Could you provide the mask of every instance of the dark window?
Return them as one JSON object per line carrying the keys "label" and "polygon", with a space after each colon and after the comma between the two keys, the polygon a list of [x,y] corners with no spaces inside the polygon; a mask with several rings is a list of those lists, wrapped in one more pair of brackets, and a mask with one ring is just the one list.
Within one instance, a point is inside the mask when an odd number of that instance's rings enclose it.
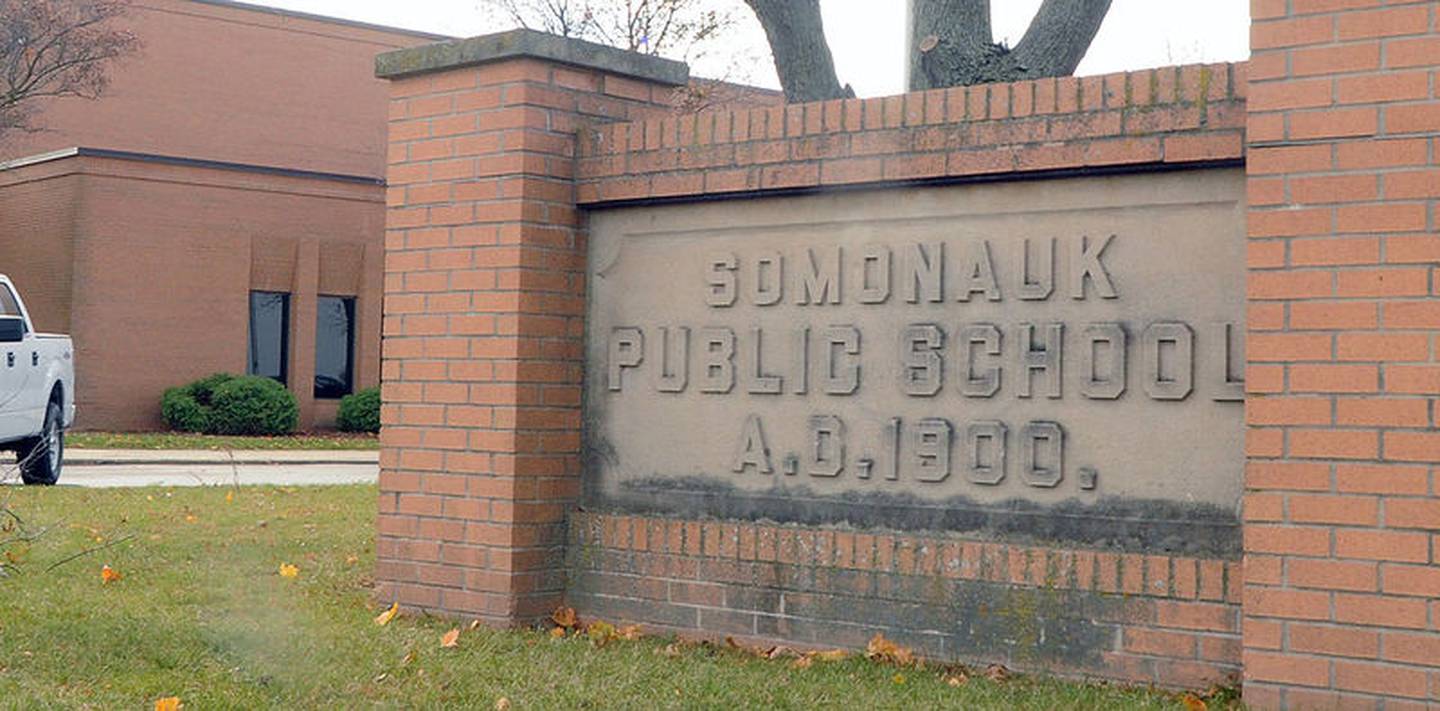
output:
{"label": "dark window", "polygon": [[339,398],[353,391],[353,358],[355,314],[355,299],[349,297],[319,296],[317,302],[315,379],[314,396],[318,398]]}
{"label": "dark window", "polygon": [[250,295],[250,327],[248,373],[273,378],[285,384],[287,376],[289,317],[289,293],[252,291]]}
{"label": "dark window", "polygon": [[18,303],[8,286],[0,285],[0,315],[18,316],[21,315]]}

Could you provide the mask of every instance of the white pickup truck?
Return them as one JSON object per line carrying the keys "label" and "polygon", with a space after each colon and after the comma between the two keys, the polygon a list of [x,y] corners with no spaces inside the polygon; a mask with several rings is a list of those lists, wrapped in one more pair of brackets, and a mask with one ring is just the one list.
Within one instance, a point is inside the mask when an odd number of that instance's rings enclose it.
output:
{"label": "white pickup truck", "polygon": [[55,484],[61,471],[65,431],[74,421],[74,362],[72,341],[68,336],[35,332],[28,313],[11,280],[0,274],[0,449],[16,450],[22,480],[27,484]]}

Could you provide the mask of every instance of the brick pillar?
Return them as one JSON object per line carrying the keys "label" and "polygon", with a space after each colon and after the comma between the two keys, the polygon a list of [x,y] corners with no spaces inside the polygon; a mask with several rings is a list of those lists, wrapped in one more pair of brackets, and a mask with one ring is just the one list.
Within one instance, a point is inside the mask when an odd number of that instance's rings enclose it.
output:
{"label": "brick pillar", "polygon": [[1393,0],[1253,0],[1252,57],[1249,69],[1249,308],[1244,628],[1245,697],[1260,708],[1435,708],[1440,701],[1440,451],[1436,397],[1440,392],[1440,237],[1436,233],[1440,192],[1440,100],[1436,100],[1440,3]]}
{"label": "brick pillar", "polygon": [[376,574],[379,598],[413,609],[476,617],[498,625],[525,623],[547,613],[561,600],[565,516],[580,491],[579,470],[585,241],[578,220],[573,181],[577,129],[588,123],[621,120],[668,103],[672,88],[688,80],[684,64],[524,30],[386,53],[377,59],[377,75],[391,80],[383,349],[383,420]]}

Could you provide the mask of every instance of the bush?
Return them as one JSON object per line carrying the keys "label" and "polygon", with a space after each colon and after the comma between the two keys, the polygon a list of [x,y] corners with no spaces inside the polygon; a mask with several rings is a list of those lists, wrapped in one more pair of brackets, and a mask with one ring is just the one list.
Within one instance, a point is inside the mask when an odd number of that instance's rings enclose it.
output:
{"label": "bush", "polygon": [[380,389],[376,387],[361,390],[343,397],[340,402],[337,415],[337,426],[341,431],[378,433],[380,428]]}
{"label": "bush", "polygon": [[187,385],[168,389],[162,397],[162,416],[171,430],[230,435],[278,435],[292,433],[298,424],[298,406],[292,394],[281,384],[271,379],[259,376],[237,376],[225,373],[217,373]]}
{"label": "bush", "polygon": [[215,388],[238,377],[228,373],[216,373],[186,385],[167,389],[162,396],[162,417],[172,430],[190,432],[208,432],[213,395]]}
{"label": "bush", "polygon": [[212,395],[212,407],[209,425],[209,434],[234,435],[282,435],[294,432],[298,424],[298,403],[285,386],[272,379],[260,376],[245,376],[224,382],[215,388]]}

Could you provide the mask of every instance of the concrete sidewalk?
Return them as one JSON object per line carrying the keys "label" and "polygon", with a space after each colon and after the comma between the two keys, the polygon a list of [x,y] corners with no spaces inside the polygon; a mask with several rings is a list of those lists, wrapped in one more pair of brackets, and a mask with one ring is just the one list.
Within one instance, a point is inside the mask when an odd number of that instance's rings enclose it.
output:
{"label": "concrete sidewalk", "polygon": [[97,466],[114,465],[209,464],[290,465],[305,465],[378,464],[378,451],[374,450],[140,450],[118,449],[66,449],[64,455],[66,465]]}
{"label": "concrete sidewalk", "polygon": [[64,467],[59,485],[103,488],[149,486],[312,485],[375,483],[378,478],[378,463],[361,463],[341,464],[306,463],[300,464],[144,464],[70,465]]}
{"label": "concrete sidewalk", "polygon": [[[272,485],[309,485],[373,483],[378,479],[378,451],[368,450],[155,450],[67,449],[60,484],[91,487],[166,486],[210,486],[267,484]],[[0,460],[0,466],[14,464],[13,454],[6,454]]]}
{"label": "concrete sidewalk", "polygon": [[[378,464],[378,451],[374,450],[149,450],[123,449],[87,449],[67,448],[64,453],[65,466],[100,466],[220,464],[277,465],[327,465]],[[0,464],[13,464],[16,456],[11,452],[0,453]]]}

